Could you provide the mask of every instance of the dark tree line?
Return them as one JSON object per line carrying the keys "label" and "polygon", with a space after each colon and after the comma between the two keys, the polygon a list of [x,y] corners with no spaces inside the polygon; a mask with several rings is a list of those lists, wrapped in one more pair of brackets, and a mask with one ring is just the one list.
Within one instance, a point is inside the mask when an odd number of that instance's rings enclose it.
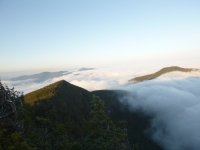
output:
{"label": "dark tree line", "polygon": [[4,128],[11,129],[19,129],[23,127],[21,122],[23,109],[23,94],[20,92],[14,90],[16,89],[12,88],[8,88],[8,86],[4,85],[0,82],[0,126]]}
{"label": "dark tree line", "polygon": [[23,94],[14,90],[14,88],[11,89],[7,86],[2,84],[0,80],[0,150],[32,150],[34,149],[30,147],[24,139],[22,135],[23,133],[23,113],[22,115],[23,109]]}

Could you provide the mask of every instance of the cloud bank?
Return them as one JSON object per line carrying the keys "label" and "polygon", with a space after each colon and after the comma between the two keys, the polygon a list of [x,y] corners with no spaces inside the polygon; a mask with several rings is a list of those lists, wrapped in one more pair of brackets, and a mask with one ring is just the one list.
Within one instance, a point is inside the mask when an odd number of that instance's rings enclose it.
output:
{"label": "cloud bank", "polygon": [[[9,80],[9,79],[2,81],[5,83],[10,86],[14,86],[17,90],[22,91],[25,93],[25,94],[43,87],[49,84],[56,82],[60,80],[65,80],[68,82],[86,89],[90,91],[96,90],[107,89],[111,89],[116,88],[122,85],[127,83],[128,79],[132,77],[131,71],[125,71],[121,70],[121,71],[109,68],[104,68],[94,69],[88,68],[90,69],[84,68],[80,68],[82,69],[78,69],[70,70],[69,73],[63,74],[59,72],[52,72],[47,74],[49,75],[44,79],[44,75],[48,73],[44,73],[34,75],[26,76],[25,75],[26,79],[21,80],[17,80],[19,78],[14,78],[15,80]],[[59,73],[59,75],[57,78],[54,74],[56,73],[56,75]]]}
{"label": "cloud bank", "polygon": [[[58,72],[44,72],[42,73],[25,76],[18,77],[13,78],[16,80],[11,79],[3,80],[6,84],[12,87],[13,85],[17,90],[25,92],[25,94],[43,87],[49,84],[56,82],[60,80],[65,80],[68,82],[86,89],[90,91],[105,89],[115,89],[127,84],[128,80],[134,77],[139,76],[138,72],[133,72],[129,67],[127,68],[98,68],[94,69],[92,68],[70,69],[64,73],[62,71]],[[172,80],[181,79],[189,77],[195,77],[200,76],[200,72],[186,73],[174,72],[159,77],[158,80]]]}
{"label": "cloud bank", "polygon": [[148,132],[150,133],[154,141],[161,145],[165,150],[200,150],[200,77],[190,77],[182,79],[174,80],[158,80],[148,81],[130,86],[124,88],[129,91],[129,95],[125,97],[121,98],[121,101],[128,104],[128,105],[132,111],[140,110],[144,112],[145,114],[153,117],[151,126]]}

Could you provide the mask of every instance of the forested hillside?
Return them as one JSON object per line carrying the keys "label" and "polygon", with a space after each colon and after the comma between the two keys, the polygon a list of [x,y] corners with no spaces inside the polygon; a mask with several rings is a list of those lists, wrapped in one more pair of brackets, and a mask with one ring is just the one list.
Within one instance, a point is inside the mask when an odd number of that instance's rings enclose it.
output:
{"label": "forested hillside", "polygon": [[[21,95],[21,100],[24,104],[23,109],[23,114],[20,119],[23,121],[20,130],[13,126],[8,128],[1,126],[1,148],[3,150],[12,149],[26,149],[49,150],[118,150],[160,150],[161,148],[150,139],[149,135],[144,132],[150,126],[150,118],[145,116],[139,112],[130,112],[127,106],[121,103],[119,98],[127,93],[123,91],[111,91],[107,90],[90,92],[86,90],[71,84],[63,80],[60,81],[28,94],[23,97]],[[19,144],[11,145],[16,142]],[[14,122],[18,122],[15,118]]]}
{"label": "forested hillside", "polygon": [[[10,132],[2,127],[0,127],[4,130],[1,137],[9,141],[13,139],[13,133],[17,133],[21,137],[25,144],[27,143],[27,147],[40,150],[80,150],[94,150],[92,149],[100,150],[104,149],[115,150],[124,150],[128,149],[128,140],[125,127],[122,127],[115,124],[107,114],[105,108],[103,101],[96,96],[85,90],[76,86],[70,84],[65,81],[61,81],[54,84],[48,86],[36,91],[29,94],[25,95],[24,99],[23,128],[21,132],[16,131]],[[9,145],[5,145],[5,140],[1,142],[1,148],[7,150]],[[15,146],[14,149],[21,149],[21,147]]]}

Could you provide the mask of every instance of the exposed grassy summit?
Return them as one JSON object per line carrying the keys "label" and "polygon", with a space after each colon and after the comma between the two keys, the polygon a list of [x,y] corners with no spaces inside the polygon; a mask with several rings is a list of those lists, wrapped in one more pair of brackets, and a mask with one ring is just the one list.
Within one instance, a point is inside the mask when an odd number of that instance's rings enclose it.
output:
{"label": "exposed grassy summit", "polygon": [[32,104],[36,103],[35,102],[44,100],[52,98],[54,95],[55,97],[56,91],[58,87],[61,83],[62,82],[57,82],[42,88],[30,93],[29,93],[24,97],[25,103]]}
{"label": "exposed grassy summit", "polygon": [[49,85],[37,90],[32,92],[25,95],[24,100],[25,98],[25,103],[33,105],[34,103],[45,100],[49,100],[54,98],[60,94],[66,94],[70,97],[77,94],[77,93],[81,94],[81,90],[83,92],[87,92],[86,90],[76,86],[69,83],[64,80],[62,80],[55,83]]}
{"label": "exposed grassy summit", "polygon": [[176,66],[172,66],[170,67],[166,67],[154,73],[147,75],[137,77],[130,80],[128,81],[131,82],[141,82],[147,80],[151,80],[156,78],[164,74],[177,71],[180,72],[189,72],[196,71],[199,69],[187,68],[183,68]]}

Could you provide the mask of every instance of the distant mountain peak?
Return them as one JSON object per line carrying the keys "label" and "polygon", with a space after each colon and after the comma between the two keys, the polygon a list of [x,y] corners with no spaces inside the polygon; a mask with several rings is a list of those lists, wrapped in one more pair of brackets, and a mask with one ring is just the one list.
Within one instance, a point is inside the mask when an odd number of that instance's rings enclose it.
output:
{"label": "distant mountain peak", "polygon": [[132,79],[129,80],[129,83],[134,83],[141,82],[147,80],[152,80],[157,78],[163,75],[168,73],[177,71],[180,72],[184,72],[186,73],[196,71],[200,71],[199,69],[193,68],[184,68],[177,66],[169,66],[171,67],[166,67],[161,69],[158,71],[154,73],[142,76],[136,77]]}
{"label": "distant mountain peak", "polygon": [[28,80],[32,80],[37,83],[40,83],[45,81],[49,79],[61,77],[64,75],[71,74],[71,72],[65,71],[60,71],[56,72],[43,72],[35,74],[29,75],[25,75],[9,79],[12,81],[19,81]]}
{"label": "distant mountain peak", "polygon": [[83,67],[83,68],[78,69],[78,71],[83,71],[94,70],[96,68],[87,68]]}

